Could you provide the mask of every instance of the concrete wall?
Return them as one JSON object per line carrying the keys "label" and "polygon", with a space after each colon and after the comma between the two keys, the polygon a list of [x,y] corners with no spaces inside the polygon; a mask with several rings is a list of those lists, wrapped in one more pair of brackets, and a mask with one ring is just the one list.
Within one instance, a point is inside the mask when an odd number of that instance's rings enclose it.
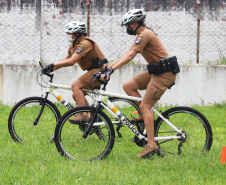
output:
{"label": "concrete wall", "polygon": [[[159,102],[159,104],[164,105],[168,104],[179,105],[209,104],[213,104],[214,102],[219,103],[226,100],[226,65],[217,66],[205,65],[180,65],[181,71],[178,75],[175,86],[173,86],[171,90],[167,90]],[[9,65],[5,64],[0,66],[0,97],[2,103],[11,105],[26,97],[33,96],[40,96],[45,89],[39,86],[36,80],[37,75],[40,69],[40,67],[36,65]],[[122,83],[146,70],[146,65],[127,65],[115,71],[107,87],[107,91],[125,94],[122,88]],[[77,78],[84,73],[76,64],[75,66],[61,69],[55,71],[54,83],[69,85]],[[71,91],[65,90],[57,90],[62,96],[65,99],[72,102]],[[56,101],[52,96],[50,99]],[[143,95],[144,91],[140,93]],[[45,85],[44,81],[42,84]]]}

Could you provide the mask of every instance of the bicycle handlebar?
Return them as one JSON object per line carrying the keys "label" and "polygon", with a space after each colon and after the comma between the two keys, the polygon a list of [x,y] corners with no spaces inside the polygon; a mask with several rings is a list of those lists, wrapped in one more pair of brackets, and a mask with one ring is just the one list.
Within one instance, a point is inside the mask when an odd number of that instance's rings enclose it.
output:
{"label": "bicycle handlebar", "polygon": [[[101,73],[94,73],[91,79],[91,80],[94,79],[95,79],[99,82],[105,86],[106,86],[108,82],[110,79],[109,79],[105,81],[101,79]],[[52,81],[54,74],[52,74],[49,72],[43,67],[41,62],[39,60],[39,64],[41,68],[41,73],[46,75],[51,78],[50,81]]]}
{"label": "bicycle handlebar", "polygon": [[48,76],[52,79],[54,75],[55,74],[51,74],[46,70],[45,69],[42,65],[40,61],[39,60],[39,64],[42,69],[41,72],[42,70],[42,74],[44,74]]}

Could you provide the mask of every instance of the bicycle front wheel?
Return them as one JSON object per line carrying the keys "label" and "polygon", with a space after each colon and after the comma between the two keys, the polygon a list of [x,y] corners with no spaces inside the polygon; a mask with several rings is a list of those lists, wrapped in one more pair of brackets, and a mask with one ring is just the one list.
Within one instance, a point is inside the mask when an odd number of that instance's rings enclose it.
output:
{"label": "bicycle front wheel", "polygon": [[60,112],[54,104],[48,100],[47,99],[46,104],[42,114],[39,120],[37,125],[33,124],[39,113],[41,109],[43,99],[40,97],[30,97],[23,100],[22,100],[15,105],[11,111],[8,120],[8,129],[10,134],[14,141],[21,143],[32,142],[30,141],[38,140],[42,142],[41,140],[47,141],[51,139],[54,133],[55,127],[57,122],[61,116]]}
{"label": "bicycle front wheel", "polygon": [[[210,150],[212,143],[212,130],[210,125],[208,121],[203,114],[196,110],[192,108],[188,107],[176,107],[166,110],[162,115],[167,119],[175,126],[180,130],[182,130],[182,132],[186,137],[182,139],[170,139],[158,141],[157,142],[162,150],[167,153],[176,153],[180,154],[182,153],[187,154],[192,153],[197,151],[200,152],[200,151],[204,152]],[[156,121],[155,126],[155,137],[168,136],[180,136],[180,134],[178,133],[169,126],[159,117]]]}
{"label": "bicycle front wheel", "polygon": [[[56,127],[55,134],[55,143],[57,148],[61,155],[69,159],[82,160],[91,160],[102,159],[106,157],[111,151],[113,147],[115,139],[115,134],[113,126],[109,118],[100,110],[98,110],[97,115],[95,119],[94,124],[91,128],[89,135],[84,139],[83,134],[89,124],[94,113],[96,109],[90,106],[83,106],[81,107],[77,107],[70,110],[63,115],[58,122]],[[75,122],[71,122],[69,119],[80,114],[89,115],[87,119],[78,120]]]}

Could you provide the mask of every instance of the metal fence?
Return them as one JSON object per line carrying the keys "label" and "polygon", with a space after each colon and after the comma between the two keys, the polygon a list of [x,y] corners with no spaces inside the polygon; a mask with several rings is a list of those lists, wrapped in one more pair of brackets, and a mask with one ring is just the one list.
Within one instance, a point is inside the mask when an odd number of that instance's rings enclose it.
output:
{"label": "metal fence", "polygon": [[[226,0],[211,1],[205,0],[200,2],[195,0],[184,1],[176,0],[167,1],[135,0],[120,1],[102,0],[97,1],[93,0],[14,0],[1,0],[0,5],[0,63],[17,64],[35,64],[40,60],[48,63],[58,61],[66,56],[70,38],[64,32],[64,26],[69,22],[77,20],[87,22],[89,29],[90,37],[96,41],[108,60],[113,61],[128,51],[133,43],[135,38],[126,34],[125,27],[120,26],[122,16],[126,11],[136,8],[143,8],[147,13],[146,24],[154,29],[162,41],[170,55],[176,55],[179,59],[179,63],[215,63],[219,61],[221,57],[226,55]],[[134,60],[137,64],[145,62],[139,54]]]}

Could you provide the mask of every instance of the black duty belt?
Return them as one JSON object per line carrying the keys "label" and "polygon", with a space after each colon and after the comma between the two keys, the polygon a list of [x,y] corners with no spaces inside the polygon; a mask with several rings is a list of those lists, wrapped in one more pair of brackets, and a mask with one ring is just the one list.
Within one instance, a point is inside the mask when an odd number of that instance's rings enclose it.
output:
{"label": "black duty belt", "polygon": [[158,75],[163,73],[170,72],[170,71],[174,73],[175,74],[180,72],[180,70],[179,65],[178,65],[176,56],[172,56],[174,57],[171,57],[160,59],[160,62],[154,63],[150,63],[152,64],[147,65],[147,67],[149,74],[151,74]]}

